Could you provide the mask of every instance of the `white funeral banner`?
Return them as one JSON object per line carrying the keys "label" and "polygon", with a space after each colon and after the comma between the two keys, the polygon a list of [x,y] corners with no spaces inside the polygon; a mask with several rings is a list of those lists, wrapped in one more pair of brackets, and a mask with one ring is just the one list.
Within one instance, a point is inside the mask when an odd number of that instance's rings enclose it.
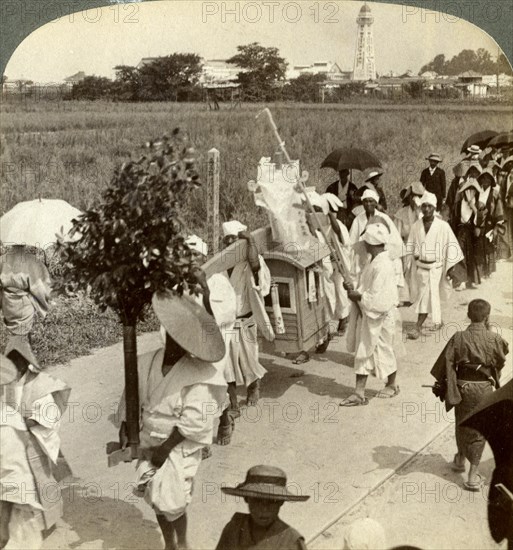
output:
{"label": "white funeral banner", "polygon": [[302,202],[302,195],[297,188],[297,184],[299,177],[299,160],[292,161],[289,165],[284,163],[279,169],[268,157],[262,157],[259,163],[257,183],[249,187],[254,193],[256,205],[267,210],[269,217],[274,241],[281,243],[285,248],[294,247],[301,249],[306,249],[312,244],[312,237],[307,224],[305,208]]}

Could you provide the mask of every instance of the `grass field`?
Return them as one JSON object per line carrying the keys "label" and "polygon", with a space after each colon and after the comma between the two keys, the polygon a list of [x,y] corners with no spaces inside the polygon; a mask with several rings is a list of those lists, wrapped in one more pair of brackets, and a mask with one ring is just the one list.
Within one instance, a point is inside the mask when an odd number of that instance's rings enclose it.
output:
{"label": "grass field", "polygon": [[[263,105],[252,105],[233,110],[207,111],[204,104],[158,103],[134,104],[91,102],[50,102],[0,104],[1,136],[0,160],[2,168],[0,213],[5,212],[20,201],[41,197],[64,199],[81,209],[93,206],[110,180],[114,167],[128,158],[131,153],[140,154],[140,146],[147,140],[162,136],[177,126],[186,131],[197,152],[203,174],[208,150],[215,146],[221,153],[221,179],[220,202],[221,221],[237,218],[253,229],[266,223],[266,216],[258,212],[246,187],[248,180],[256,178],[257,161],[263,156],[270,156],[279,148],[266,119],[254,119]],[[403,186],[417,180],[426,164],[424,156],[437,151],[444,159],[442,166],[452,178],[452,167],[461,158],[459,153],[463,140],[472,133],[483,129],[510,130],[513,125],[511,107],[464,105],[314,105],[281,104],[270,107],[291,158],[300,158],[302,168],[310,172],[309,185],[316,185],[321,192],[335,177],[334,171],[318,169],[324,157],[334,148],[344,146],[366,147],[382,160],[385,171],[383,181],[391,214],[399,207],[398,192]],[[194,192],[186,209],[186,223],[192,231],[206,238],[205,188]],[[85,348],[107,343],[120,334],[114,329],[108,329],[109,338],[102,338],[102,321],[95,319],[93,335],[79,337],[84,344],[74,354],[83,353]],[[76,336],[70,335],[64,344],[71,347]],[[352,179],[358,184],[363,178],[356,171]],[[52,352],[51,356],[58,360],[69,357]],[[85,309],[73,303],[72,308]],[[60,334],[57,322],[55,333]]]}
{"label": "grass field", "polygon": [[[125,160],[147,140],[168,133],[176,126],[187,131],[201,163],[205,163],[207,150],[215,146],[221,153],[221,217],[235,217],[245,221],[253,228],[264,221],[258,214],[246,186],[248,180],[255,178],[257,162],[263,156],[271,156],[277,149],[277,143],[265,119],[254,119],[261,106],[252,105],[236,110],[207,111],[204,105],[165,103],[135,104],[84,102],[46,102],[20,105],[2,104],[1,111],[2,212],[12,207],[16,202],[41,196],[62,198],[79,208],[92,206],[108,183],[115,165]],[[444,157],[443,167],[448,171],[457,162],[462,141],[472,132],[486,128],[508,130],[512,125],[510,108],[467,106],[410,106],[290,105],[280,104],[271,108],[291,158],[300,158],[302,167],[310,172],[309,184],[321,188],[334,179],[334,171],[318,169],[324,157],[335,147],[352,145],[366,147],[381,159],[386,169],[383,179],[392,211],[398,206],[397,195],[400,188],[419,177],[426,154],[437,151]],[[206,216],[204,190],[199,190],[189,205],[187,220],[193,230],[203,233]],[[361,175],[355,171],[354,178],[357,184]]]}

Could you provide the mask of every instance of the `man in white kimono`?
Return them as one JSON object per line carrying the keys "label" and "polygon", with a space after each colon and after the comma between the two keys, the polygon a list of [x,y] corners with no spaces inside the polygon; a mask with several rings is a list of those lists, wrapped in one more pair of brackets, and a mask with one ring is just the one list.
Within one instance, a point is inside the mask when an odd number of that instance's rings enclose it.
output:
{"label": "man in white kimono", "polygon": [[377,222],[383,223],[389,230],[390,234],[390,238],[386,246],[390,258],[393,262],[396,275],[396,283],[400,288],[404,282],[401,258],[404,254],[402,239],[395,225],[389,216],[383,212],[378,210],[378,205],[380,198],[377,192],[366,188],[362,196],[362,200],[364,211],[355,217],[349,233],[350,240],[353,246],[353,256],[352,269],[355,280],[358,281],[363,268],[368,261],[366,249],[363,245],[362,240],[362,236],[368,225]]}
{"label": "man in white kimono", "polygon": [[[351,258],[351,245],[347,228],[337,217],[338,210],[343,207],[343,203],[333,193],[325,193],[321,195],[311,189],[308,193],[310,201],[320,220],[332,249],[337,248],[340,255],[344,257],[346,264],[350,266]],[[339,320],[337,333],[345,333],[349,311],[349,302],[346,291],[343,285],[344,281],[336,265],[335,258],[326,255],[321,261],[323,292],[326,298],[326,305],[331,318]],[[322,245],[326,244],[323,234],[319,229],[314,229],[313,221],[310,217],[309,224],[311,232]],[[328,335],[328,337],[316,347],[316,353],[325,353],[332,335]]]}
{"label": "man in white kimono", "polygon": [[[326,193],[321,196],[325,198],[329,205],[329,210],[328,215],[330,222],[330,230],[328,234],[331,240],[330,243],[332,247],[337,247],[340,254],[348,267],[351,263],[351,242],[348,229],[338,218],[338,210],[343,207],[337,197],[329,193]],[[344,284],[344,280],[339,270],[333,261],[333,279],[336,301],[334,313],[334,318],[339,320],[337,332],[341,337],[345,334],[347,327],[350,304]]]}
{"label": "man in white kimono", "polygon": [[413,257],[413,272],[415,276],[410,289],[411,298],[415,305],[418,318],[415,330],[408,334],[408,338],[415,340],[420,338],[422,327],[427,317],[431,313],[434,331],[442,326],[441,301],[441,296],[446,298],[451,290],[451,285],[448,280],[452,269],[464,259],[462,250],[449,224],[435,215],[437,200],[434,194],[426,192],[421,199],[422,219],[413,224],[406,246],[407,253]]}
{"label": "man in white kimono", "polygon": [[[139,393],[141,416],[139,459],[137,466],[137,483],[139,491],[154,510],[165,541],[166,550],[187,548],[187,524],[186,509],[191,500],[193,479],[202,460],[202,449],[212,443],[215,419],[220,416],[227,388],[222,369],[216,368],[215,363],[222,360],[226,351],[222,336],[215,319],[191,296],[153,295],[153,307],[158,319],[165,328],[167,334],[165,347],[138,357]],[[120,442],[123,449],[127,444],[126,422],[122,422],[120,430]],[[121,401],[120,418],[124,418],[124,396]]]}
{"label": "man in white kimono", "polygon": [[260,397],[260,381],[267,372],[265,368],[259,363],[257,326],[267,339],[272,340],[271,325],[268,315],[265,309],[264,299],[270,292],[271,279],[270,272],[263,258],[259,253],[256,243],[245,225],[236,220],[233,220],[222,224],[224,246],[227,247],[238,239],[245,239],[248,243],[248,250],[247,259],[236,264],[228,275],[237,297],[237,309],[234,333],[230,339],[229,358],[227,365],[226,374],[232,412],[237,413],[238,409],[236,387],[243,385],[247,387],[247,404],[251,406],[256,404]]}
{"label": "man in white kimono", "polygon": [[385,248],[390,239],[390,232],[387,226],[379,222],[367,225],[362,237],[365,247],[372,260],[364,266],[356,290],[348,290],[348,297],[354,303],[350,315],[347,342],[348,351],[355,353],[356,388],[354,393],[339,404],[344,407],[366,405],[368,401],[364,394],[368,376],[372,375],[387,382],[385,388],[378,393],[379,398],[391,398],[399,394],[399,387],[396,383],[397,362],[394,350],[394,344],[396,340],[396,310],[398,302],[398,296],[394,266]]}
{"label": "man in white kimono", "polygon": [[[65,383],[40,371],[38,363],[26,339],[16,337],[11,339],[6,349],[6,357],[2,356],[0,368],[4,379],[0,387],[0,548],[10,549],[40,549],[43,541],[43,531],[51,528],[62,515],[62,502],[56,468],[59,456],[60,441],[58,433],[61,418],[67,406],[70,390]],[[4,370],[14,366],[15,375],[5,379]]]}
{"label": "man in white kimono", "polygon": [[[401,192],[401,196],[404,206],[396,212],[393,218],[403,242],[406,243],[410,233],[412,225],[422,217],[421,208],[421,198],[425,192],[424,186],[419,182],[414,182]],[[412,271],[412,257],[409,255],[403,255],[402,260],[404,280],[404,284],[399,290],[400,305],[409,307],[412,303],[410,293],[411,280],[414,275]]]}

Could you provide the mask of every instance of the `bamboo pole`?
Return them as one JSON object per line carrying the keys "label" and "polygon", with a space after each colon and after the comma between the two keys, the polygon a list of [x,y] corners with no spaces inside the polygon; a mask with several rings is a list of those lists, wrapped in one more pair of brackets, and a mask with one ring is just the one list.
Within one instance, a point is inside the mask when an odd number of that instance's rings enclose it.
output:
{"label": "bamboo pole", "polygon": [[[353,282],[350,274],[350,270],[338,248],[332,246],[328,236],[320,221],[319,217],[312,204],[306,190],[303,180],[298,175],[297,183],[304,196],[315,223],[316,229],[320,231],[335,260],[336,265],[346,284],[353,287]],[[281,138],[269,108],[265,108],[256,115],[257,119],[263,114],[267,114],[269,121],[279,145],[280,148],[283,153],[288,164],[291,164],[292,161],[285,147],[285,143]]]}

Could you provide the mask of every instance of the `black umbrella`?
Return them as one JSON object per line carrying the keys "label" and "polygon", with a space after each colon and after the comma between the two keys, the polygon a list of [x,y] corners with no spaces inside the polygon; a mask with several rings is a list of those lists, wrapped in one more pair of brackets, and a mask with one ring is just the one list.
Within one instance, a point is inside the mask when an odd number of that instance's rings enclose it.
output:
{"label": "black umbrella", "polygon": [[[509,381],[506,385],[485,397],[474,411],[461,422],[462,426],[473,428],[479,431],[488,441],[494,453],[496,467],[493,473],[488,496],[488,520],[491,536],[499,544],[504,538],[508,538],[508,548],[513,548],[513,503],[510,498],[513,490],[513,439],[511,435],[513,431],[513,381]],[[499,483],[504,486],[502,492]]]}
{"label": "black umbrella", "polygon": [[498,148],[504,146],[513,145],[513,132],[507,132],[498,135],[492,139],[488,142],[488,146],[492,146]]}
{"label": "black umbrella", "polygon": [[366,149],[356,148],[344,148],[336,149],[329,154],[324,160],[321,165],[321,169],[327,167],[338,171],[346,169],[355,169],[361,171],[371,168],[382,167],[381,163],[375,155]]}
{"label": "black umbrella", "polygon": [[480,432],[488,441],[494,454],[496,465],[506,464],[510,464],[513,459],[513,379],[500,389],[484,397],[476,409],[461,422],[461,426],[473,428]]}
{"label": "black umbrella", "polygon": [[492,138],[498,136],[498,132],[490,130],[485,130],[473,134],[466,139],[462,147],[461,153],[467,152],[466,151],[469,147],[473,145],[478,145],[482,150],[486,147]]}

